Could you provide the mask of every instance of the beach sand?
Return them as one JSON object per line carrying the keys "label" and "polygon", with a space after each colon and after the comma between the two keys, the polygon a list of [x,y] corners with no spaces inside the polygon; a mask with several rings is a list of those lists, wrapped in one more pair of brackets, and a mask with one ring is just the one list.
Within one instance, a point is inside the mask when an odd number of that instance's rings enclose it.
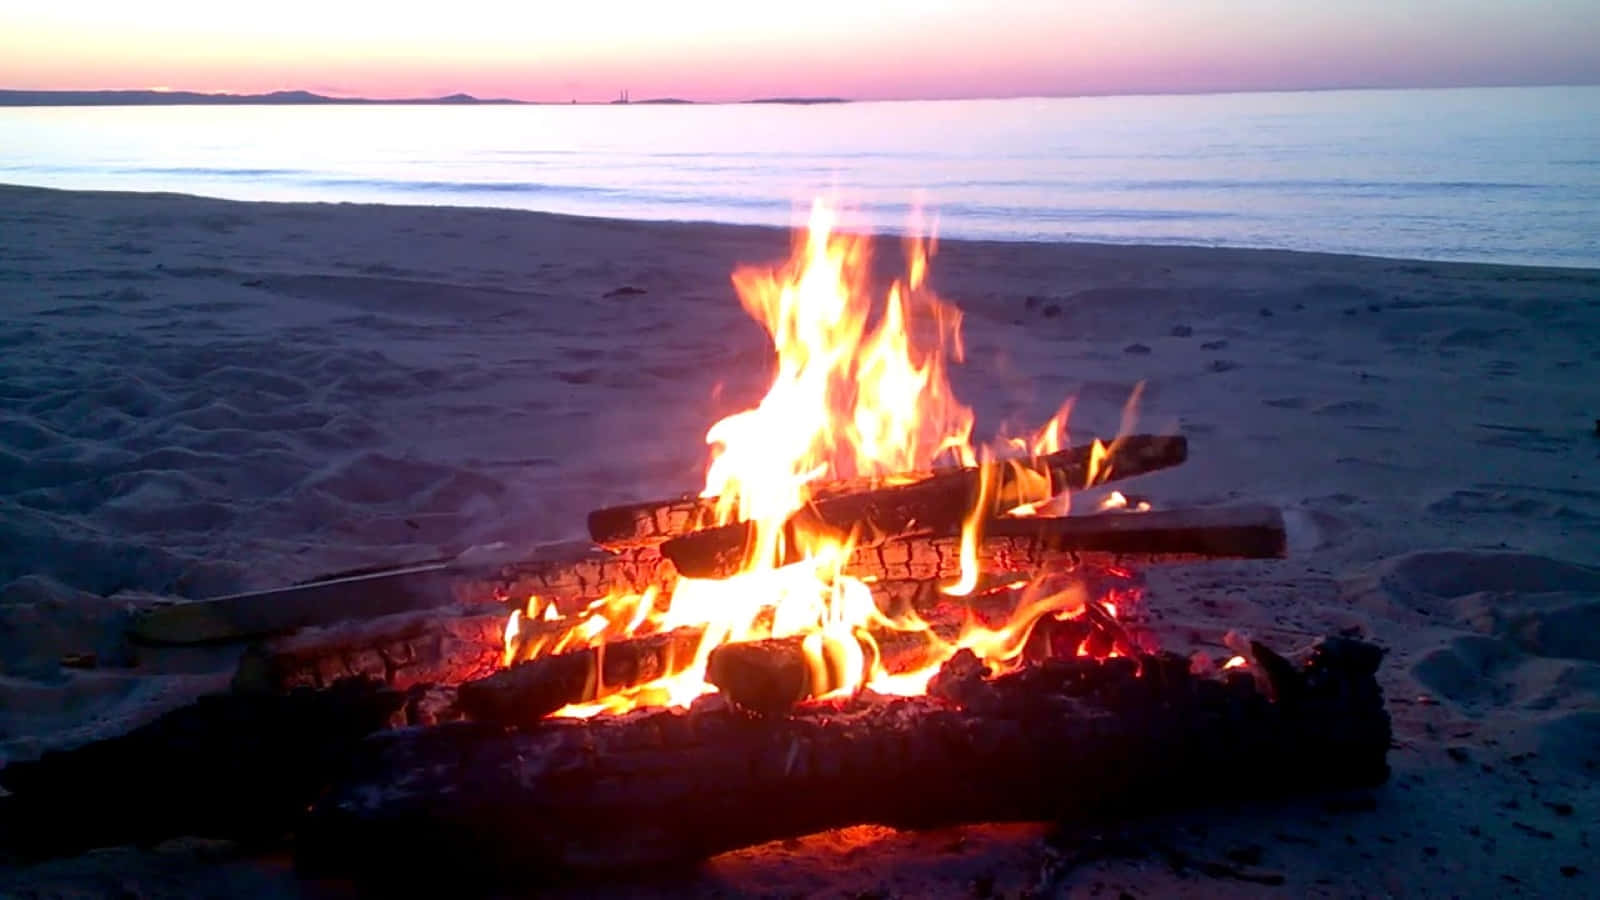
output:
{"label": "beach sand", "polygon": [[[1291,528],[1288,560],[1151,569],[1147,603],[1167,647],[1216,651],[1229,628],[1293,651],[1328,630],[1351,629],[1389,648],[1381,674],[1396,727],[1392,780],[1366,804],[1295,803],[1205,811],[1089,828],[991,826],[918,834],[859,828],[722,856],[687,882],[609,885],[622,894],[685,891],[841,896],[1019,895],[1594,896],[1600,893],[1600,791],[1600,273],[1247,250],[952,242],[940,243],[930,283],[964,311],[968,362],[953,378],[984,429],[1038,424],[1073,394],[1075,436],[1111,435],[1134,384],[1145,382],[1138,429],[1188,435],[1190,462],[1126,485],[1161,507],[1251,502],[1279,504]],[[226,682],[229,659],[217,651],[136,656],[120,637],[125,608],[147,594],[197,596],[278,585],[349,567],[427,559],[498,539],[520,546],[580,536],[590,508],[698,488],[707,425],[762,393],[771,352],[764,331],[741,310],[728,279],[735,265],[783,260],[790,236],[772,229],[618,222],[498,210],[224,202],[186,197],[0,188],[0,758],[19,759],[128,728]],[[337,890],[295,881],[285,862],[198,840],[0,869],[0,894],[190,896],[198,885],[229,897]],[[98,669],[61,669],[61,655],[93,651]],[[877,247],[885,277],[901,265],[896,241]]]}

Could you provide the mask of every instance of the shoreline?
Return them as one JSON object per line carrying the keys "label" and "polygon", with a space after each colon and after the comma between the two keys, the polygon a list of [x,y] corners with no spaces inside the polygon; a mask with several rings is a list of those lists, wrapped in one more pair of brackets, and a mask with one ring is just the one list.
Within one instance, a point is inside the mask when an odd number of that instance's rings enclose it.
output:
{"label": "shoreline", "polygon": [[[1497,81],[1415,85],[1353,84],[1312,85],[1282,88],[1216,88],[1158,91],[1121,91],[1047,94],[1027,93],[948,97],[768,97],[734,100],[697,100],[673,97],[659,97],[627,102],[608,100],[567,101],[508,98],[482,98],[462,92],[427,98],[401,98],[339,97],[295,89],[246,94],[201,92],[188,90],[156,91],[144,89],[37,90],[21,88],[0,88],[0,102],[8,95],[104,95],[117,101],[101,103],[0,103],[22,107],[157,105],[441,105],[464,103],[491,105],[689,105],[897,103],[1202,96],[1398,91],[1461,91],[1530,88],[1576,88],[1600,86],[1600,81],[1556,81],[1509,82]],[[163,102],[159,96],[169,93],[184,98]],[[306,99],[282,99],[296,94]]]}
{"label": "shoreline", "polygon": [[[146,191],[61,188],[0,181],[0,201],[9,192],[132,198],[149,197],[246,206],[351,208],[392,210],[396,213],[438,210],[519,216],[586,223],[697,229],[705,228],[745,230],[750,232],[792,234],[795,228],[786,226],[691,219],[635,219],[497,206],[454,204],[428,204],[349,200],[245,200],[173,191]],[[1441,259],[1220,244],[1153,243],[1024,239],[969,238],[937,236],[938,246],[1079,248],[1086,250],[1191,253],[1213,252],[1258,254],[1264,257],[1280,254],[1330,261],[1357,260],[1449,267],[1498,268],[1544,271],[1561,275],[1600,274],[1600,265],[1585,266],[1508,262]],[[900,240],[908,236],[904,231],[865,231],[875,242]]]}

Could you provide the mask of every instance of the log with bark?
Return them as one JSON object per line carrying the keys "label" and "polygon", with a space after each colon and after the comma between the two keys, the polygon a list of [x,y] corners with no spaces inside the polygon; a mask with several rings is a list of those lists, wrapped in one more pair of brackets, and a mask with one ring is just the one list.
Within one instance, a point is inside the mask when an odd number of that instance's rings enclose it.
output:
{"label": "log with bark", "polygon": [[11,794],[0,799],[0,847],[29,856],[77,852],[88,848],[190,835],[247,840],[274,840],[289,830],[364,736],[396,722],[430,722],[416,707],[431,701],[428,691],[399,692],[356,678],[322,691],[302,689],[279,695],[218,694],[166,714],[128,734],[0,767],[0,785]]}
{"label": "log with bark", "polygon": [[[983,523],[978,556],[983,571],[1037,571],[1088,566],[1117,567],[1230,558],[1281,558],[1286,553],[1286,534],[1281,513],[1273,507],[1245,506],[1062,517],[992,518]],[[850,574],[887,579],[952,578],[960,574],[959,524],[952,529],[857,547],[845,571]],[[723,578],[742,570],[747,548],[728,545],[717,530],[674,539],[662,545],[662,552],[684,577]]]}
{"label": "log with bark", "polygon": [[528,659],[488,676],[461,685],[458,694],[459,709],[474,720],[509,726],[530,726],[568,704],[587,703],[685,670],[694,660],[705,630],[697,627],[689,627]]}
{"label": "log with bark", "polygon": [[338,784],[317,803],[297,833],[297,858],[308,871],[414,878],[418,869],[395,861],[424,857],[436,878],[492,874],[529,889],[561,870],[603,870],[693,862],[734,848],[859,823],[922,827],[978,822],[1130,815],[1173,806],[1377,785],[1386,778],[1390,725],[1375,675],[1382,651],[1368,644],[1330,637],[1301,664],[1273,673],[1272,700],[1250,672],[1229,672],[1223,680],[1190,674],[1189,659],[1177,655],[1057,660],[992,679],[970,654],[959,654],[945,665],[927,697],[811,703],[786,718],[753,719],[712,696],[685,710],[656,710],[583,722],[553,721],[520,733],[471,722],[375,735],[365,743]]}
{"label": "log with bark", "polygon": [[[973,507],[979,484],[977,468],[952,468],[929,473],[913,473],[891,479],[856,479],[817,486],[813,493],[810,513],[821,523],[843,531],[858,524],[874,532],[894,535],[913,527],[939,526],[957,522]],[[1002,512],[1028,500],[1045,499],[1037,494],[1047,476],[1050,494],[1085,488],[1093,470],[1095,483],[1130,477],[1181,464],[1187,456],[1187,440],[1180,436],[1131,435],[1111,442],[1109,456],[1094,462],[1092,445],[1071,448],[1037,458],[1002,463],[993,497],[995,513]],[[590,512],[587,525],[594,542],[610,547],[648,546],[714,526],[717,498],[686,496],[673,499],[605,508]],[[743,546],[745,525],[724,526],[722,541]],[[1039,475],[1038,479],[1018,479],[1019,466]],[[1020,481],[1031,482],[1026,491]]]}

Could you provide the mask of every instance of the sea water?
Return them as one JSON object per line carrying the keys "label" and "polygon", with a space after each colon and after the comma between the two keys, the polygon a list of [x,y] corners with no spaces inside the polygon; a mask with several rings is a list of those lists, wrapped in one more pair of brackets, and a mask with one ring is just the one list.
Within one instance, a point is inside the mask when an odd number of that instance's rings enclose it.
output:
{"label": "sea water", "polygon": [[78,107],[0,109],[0,182],[77,189],[168,191],[247,200],[334,201],[505,207],[618,218],[790,225],[815,194],[830,194],[854,210],[854,223],[877,230],[936,229],[940,237],[1261,247],[1445,260],[1600,266],[1600,87],[1535,87],[774,105],[530,105]]}

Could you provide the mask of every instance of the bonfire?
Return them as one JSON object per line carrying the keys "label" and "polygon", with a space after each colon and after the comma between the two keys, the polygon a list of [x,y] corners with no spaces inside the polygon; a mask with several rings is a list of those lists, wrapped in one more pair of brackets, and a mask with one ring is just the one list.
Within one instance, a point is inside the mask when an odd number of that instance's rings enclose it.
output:
{"label": "bonfire", "polygon": [[[587,519],[591,542],[524,554],[486,553],[144,612],[133,627],[143,639],[176,642],[253,638],[229,693],[174,713],[127,737],[3,770],[6,787],[40,810],[117,802],[161,814],[99,823],[117,836],[294,831],[302,863],[316,869],[374,871],[397,853],[418,852],[481,869],[599,869],[690,861],[752,843],[864,822],[908,826],[1088,815],[1253,794],[1370,784],[1384,779],[1390,727],[1374,677],[1382,653],[1361,642],[1332,637],[1296,661],[1239,635],[1227,660],[1165,652],[1146,622],[1141,566],[1222,558],[1280,558],[1287,546],[1275,508],[1163,509],[1100,486],[1184,462],[1184,437],[1133,433],[1141,392],[1129,396],[1118,432],[1074,444],[1067,431],[1071,399],[1035,431],[976,441],[974,412],[952,390],[948,372],[963,361],[960,311],[928,288],[931,243],[908,240],[906,273],[876,295],[868,278],[868,238],[839,231],[835,213],[819,203],[785,264],[735,271],[738,299],[771,335],[775,375],[760,402],[709,425],[706,480],[696,494],[597,510]],[[40,832],[47,846],[84,838]]]}

